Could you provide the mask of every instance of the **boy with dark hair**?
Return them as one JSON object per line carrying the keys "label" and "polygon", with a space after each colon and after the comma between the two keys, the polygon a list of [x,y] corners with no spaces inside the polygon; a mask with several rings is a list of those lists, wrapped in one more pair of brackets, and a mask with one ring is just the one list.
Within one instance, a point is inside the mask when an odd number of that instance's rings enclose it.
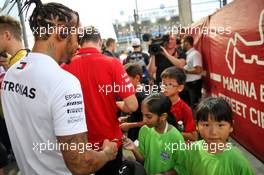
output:
{"label": "boy with dark hair", "polygon": [[186,157],[184,160],[184,165],[188,175],[222,175],[226,174],[231,175],[253,175],[255,174],[250,164],[238,149],[227,142],[230,134],[233,130],[233,125],[232,110],[230,106],[224,99],[220,98],[209,97],[201,102],[200,103],[197,108],[196,118],[197,120],[197,127],[200,134],[203,139],[192,144],[192,147],[186,151]]}
{"label": "boy with dark hair", "polygon": [[125,65],[125,69],[135,89],[137,89],[136,95],[135,93],[139,106],[137,110],[135,112],[131,113],[130,117],[128,117],[127,122],[121,124],[120,126],[123,131],[128,131],[128,138],[129,138],[133,141],[137,140],[138,138],[138,134],[141,127],[142,126],[144,125],[143,118],[140,105],[146,96],[146,95],[142,89],[143,89],[140,83],[142,78],[143,71],[141,66],[139,64],[135,63],[129,63]]}
{"label": "boy with dark hair", "polygon": [[183,70],[180,69],[175,67],[171,67],[164,70],[161,75],[162,83],[163,93],[170,98],[170,100],[172,103],[171,111],[174,115],[176,119],[176,124],[180,123],[180,120],[183,124],[184,128],[182,132],[182,134],[185,139],[185,140],[189,140],[194,141],[198,139],[198,135],[196,131],[194,119],[193,117],[191,108],[179,97],[179,93],[183,91],[186,78],[185,74],[184,74]]}

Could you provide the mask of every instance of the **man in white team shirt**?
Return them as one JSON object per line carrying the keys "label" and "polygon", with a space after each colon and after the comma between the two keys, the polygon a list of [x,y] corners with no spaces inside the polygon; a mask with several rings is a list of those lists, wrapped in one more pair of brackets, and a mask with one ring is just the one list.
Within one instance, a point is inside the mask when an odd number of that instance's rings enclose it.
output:
{"label": "man in white team shirt", "polygon": [[[103,145],[98,152],[90,150],[91,146],[87,142],[87,128],[85,118],[83,98],[79,81],[71,74],[61,69],[57,63],[66,58],[71,58],[78,46],[77,41],[77,34],[68,30],[79,28],[79,18],[78,13],[61,4],[55,3],[42,4],[40,0],[28,0],[23,8],[29,8],[32,3],[37,4],[29,20],[30,26],[35,38],[35,43],[32,52],[9,69],[4,78],[1,88],[2,92],[1,96],[3,104],[3,108],[8,130],[15,155],[22,175],[51,175],[88,174],[100,169],[107,161],[115,159],[117,152],[116,143],[105,140]],[[57,30],[43,34],[43,31],[51,31],[50,26]]]}
{"label": "man in white team shirt", "polygon": [[189,35],[183,38],[183,47],[186,52],[187,57],[186,58],[186,64],[184,68],[186,75],[186,88],[185,92],[187,92],[187,102],[190,106],[190,107],[194,108],[196,103],[198,102],[201,97],[202,80],[202,76],[201,74],[203,70],[202,67],[202,59],[201,55],[193,46],[193,37]]}

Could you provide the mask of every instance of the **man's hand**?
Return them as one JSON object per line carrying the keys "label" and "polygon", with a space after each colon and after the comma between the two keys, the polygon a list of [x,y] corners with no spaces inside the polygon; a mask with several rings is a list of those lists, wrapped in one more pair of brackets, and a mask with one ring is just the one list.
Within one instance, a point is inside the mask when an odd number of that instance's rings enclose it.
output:
{"label": "man's hand", "polygon": [[[160,46],[163,52],[163,55],[168,58],[169,56],[173,56],[170,54],[169,54],[167,50],[162,46]],[[177,58],[178,58],[178,52],[175,52],[175,53],[174,57]]]}
{"label": "man's hand", "polygon": [[[102,151],[96,151],[92,150],[85,146],[88,144],[87,137],[87,132],[82,132],[84,133],[73,134],[75,135],[61,136],[57,136],[58,141],[60,144],[60,149],[67,167],[72,173],[73,174],[83,175],[90,174],[95,172],[101,168],[109,161],[115,159],[115,158],[117,154],[117,148],[116,143],[110,142],[107,140],[105,140],[102,147]],[[73,145],[71,144],[80,145],[84,145],[83,149],[84,149],[81,153],[79,149],[69,147],[64,145]]]}
{"label": "man's hand", "polygon": [[128,118],[128,116],[121,116],[123,117],[119,117],[118,120],[121,124],[127,122]]}
{"label": "man's hand", "polygon": [[165,57],[169,57],[167,56],[170,55],[167,51],[163,46],[160,46],[161,50],[162,48],[163,53],[162,53]]}
{"label": "man's hand", "polygon": [[130,123],[122,123],[120,126],[120,128],[123,130],[121,131],[126,131],[127,132],[130,128]]}
{"label": "man's hand", "polygon": [[178,54],[179,53],[175,52],[175,55],[171,55],[172,53],[170,54],[164,47],[160,46],[163,51],[163,55],[175,66],[179,68],[183,69],[184,66],[186,62],[183,58],[178,58]]}
{"label": "man's hand", "polygon": [[113,160],[115,159],[118,152],[117,144],[115,142],[111,142],[107,139],[105,140],[104,141],[102,147],[104,153],[105,153],[109,160]]}

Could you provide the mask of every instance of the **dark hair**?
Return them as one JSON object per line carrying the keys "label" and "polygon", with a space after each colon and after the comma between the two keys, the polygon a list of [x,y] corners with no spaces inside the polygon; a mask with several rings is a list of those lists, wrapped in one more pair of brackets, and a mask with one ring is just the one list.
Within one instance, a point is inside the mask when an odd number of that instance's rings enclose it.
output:
{"label": "dark hair", "polygon": [[233,123],[232,112],[232,110],[230,106],[223,98],[215,97],[209,97],[200,102],[196,110],[196,118],[197,122],[202,121],[208,121],[208,119],[209,117],[219,122],[221,121],[225,121],[230,123],[232,127]]}
{"label": "dark hair", "polygon": [[14,36],[16,40],[21,41],[22,41],[22,30],[20,24],[21,23],[10,16],[0,16],[0,30],[6,30],[10,31],[10,33]]}
{"label": "dark hair", "polygon": [[173,67],[166,68],[163,72],[162,71],[161,78],[168,78],[175,79],[179,85],[184,85],[186,80],[186,76],[182,69],[177,68],[177,67],[173,66]]}
{"label": "dark hair", "polygon": [[190,35],[188,35],[183,38],[183,42],[187,42],[192,46],[193,46],[194,40],[192,36]]}
{"label": "dark hair", "polygon": [[146,97],[142,102],[142,104],[146,104],[148,107],[148,109],[151,113],[158,114],[156,115],[160,116],[164,113],[168,113],[170,110],[172,104],[169,98],[162,93],[154,93]]}
{"label": "dark hair", "polygon": [[[27,9],[26,16],[30,6],[34,3],[36,6],[33,11],[29,19],[29,24],[32,31],[36,40],[39,39],[48,39],[49,35],[47,32],[42,38],[37,31],[36,33],[36,29],[40,29],[44,28],[49,29],[49,27],[53,27],[59,24],[64,25],[69,29],[71,27],[77,27],[79,24],[79,17],[78,13],[67,7],[62,4],[53,2],[44,4],[42,4],[41,0],[27,0],[24,4],[20,13]],[[72,15],[76,15],[77,17],[77,26],[72,20]]]}
{"label": "dark hair", "polygon": [[143,72],[143,70],[141,66],[137,63],[128,63],[125,65],[125,69],[128,75],[131,77],[135,78],[137,74],[138,76],[139,74],[140,78],[142,78]]}
{"label": "dark hair", "polygon": [[111,38],[108,38],[106,41],[106,47],[108,47],[113,43],[115,43],[115,39]]}
{"label": "dark hair", "polygon": [[99,32],[98,29],[93,26],[87,26],[89,27],[84,27],[83,36],[79,37],[79,44],[82,45],[86,42],[92,42],[97,43],[100,39],[101,41],[101,37]]}
{"label": "dark hair", "polygon": [[181,45],[181,38],[180,37],[176,37],[176,43],[177,45]]}

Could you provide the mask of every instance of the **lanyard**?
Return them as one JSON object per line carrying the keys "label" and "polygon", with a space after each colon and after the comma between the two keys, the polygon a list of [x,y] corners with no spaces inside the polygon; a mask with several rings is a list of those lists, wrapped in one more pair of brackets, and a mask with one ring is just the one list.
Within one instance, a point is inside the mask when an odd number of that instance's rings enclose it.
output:
{"label": "lanyard", "polygon": [[13,58],[15,58],[19,53],[20,55],[20,52],[26,51],[27,52],[26,57],[30,51],[30,49],[19,49],[21,50],[17,51],[15,55],[14,55],[10,58],[9,59],[8,64],[10,64]]}
{"label": "lanyard", "polygon": [[168,122],[166,121],[165,129],[164,130],[163,134],[165,134],[168,130]]}

